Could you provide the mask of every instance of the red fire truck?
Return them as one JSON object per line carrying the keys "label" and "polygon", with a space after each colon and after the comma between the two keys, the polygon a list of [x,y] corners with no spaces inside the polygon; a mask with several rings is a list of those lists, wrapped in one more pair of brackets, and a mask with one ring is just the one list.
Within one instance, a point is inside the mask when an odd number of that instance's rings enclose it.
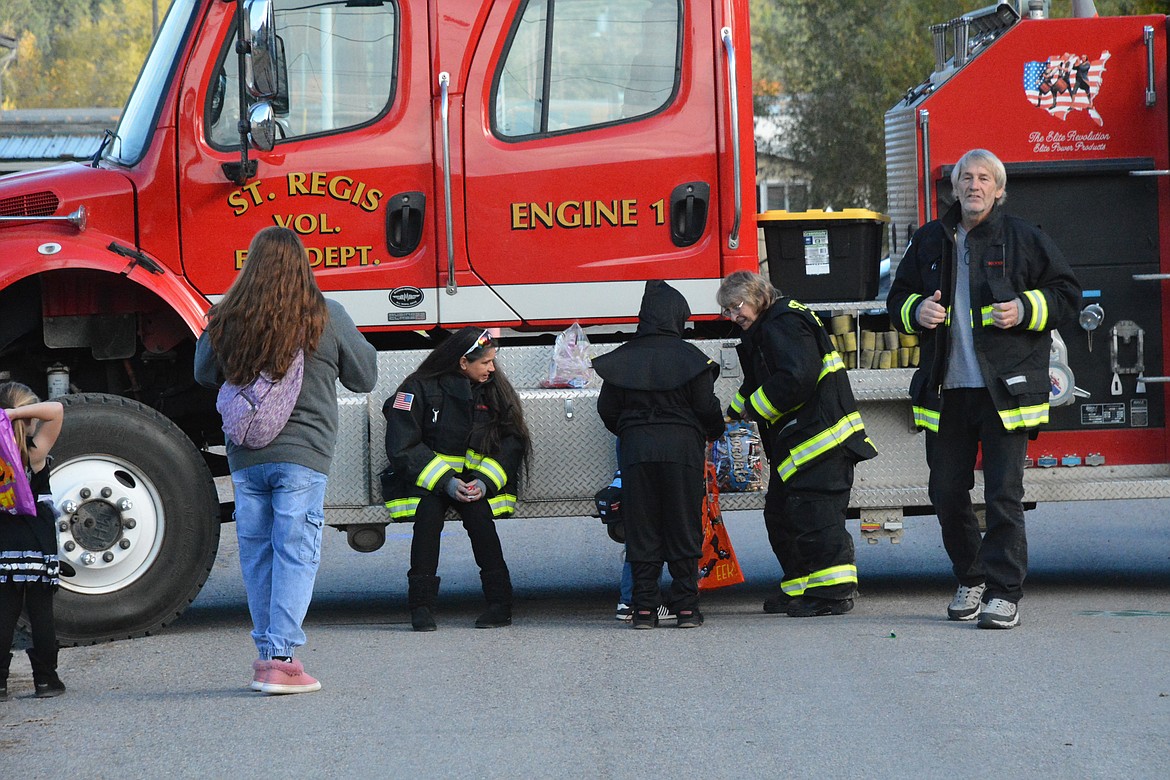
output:
{"label": "red fire truck", "polygon": [[1164,497],[1170,495],[1170,442],[1166,420],[1167,338],[1165,280],[1170,279],[1170,158],[1168,154],[1167,17],[1159,16],[1053,19],[1019,14],[1012,4],[1003,3],[934,26],[935,71],[910,91],[885,117],[891,256],[897,261],[915,227],[942,214],[953,201],[949,175],[958,158],[970,148],[988,148],[1003,160],[1008,174],[1006,210],[1036,223],[1062,247],[1084,288],[1080,321],[1055,333],[1050,365],[1052,422],[1028,448],[1027,501]]}
{"label": "red fire truck", "polygon": [[543,516],[589,513],[588,498],[612,476],[613,443],[601,430],[589,392],[537,388],[555,332],[576,321],[616,340],[635,322],[645,279],[664,278],[685,294],[703,329],[718,321],[714,293],[726,272],[757,266],[747,0],[494,0],[174,0],[119,123],[91,165],[74,164],[0,179],[0,372],[67,403],[65,431],[56,447],[53,477],[62,557],[76,573],[64,578],[57,611],[63,641],[92,641],[151,632],[180,614],[207,578],[231,500],[218,496],[214,476],[226,474],[213,398],[192,382],[192,347],[208,309],[231,285],[256,230],[276,223],[302,235],[325,294],[342,302],[380,353],[380,387],[368,397],[343,394],[337,457],[327,499],[328,518],[359,549],[376,549],[387,521],[376,476],[385,461],[379,404],[444,329],[473,324],[503,329],[509,371],[527,384],[539,442],[524,513]]}

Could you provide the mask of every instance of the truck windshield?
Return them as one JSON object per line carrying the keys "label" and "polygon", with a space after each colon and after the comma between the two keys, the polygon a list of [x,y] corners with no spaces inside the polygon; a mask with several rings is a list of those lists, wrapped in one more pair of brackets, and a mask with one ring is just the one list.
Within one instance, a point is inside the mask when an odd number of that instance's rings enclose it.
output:
{"label": "truck windshield", "polygon": [[133,165],[142,158],[155,126],[167,85],[171,82],[182,43],[191,25],[197,0],[175,0],[165,18],[117,126],[116,136],[108,146],[104,157],[114,162],[124,165]]}

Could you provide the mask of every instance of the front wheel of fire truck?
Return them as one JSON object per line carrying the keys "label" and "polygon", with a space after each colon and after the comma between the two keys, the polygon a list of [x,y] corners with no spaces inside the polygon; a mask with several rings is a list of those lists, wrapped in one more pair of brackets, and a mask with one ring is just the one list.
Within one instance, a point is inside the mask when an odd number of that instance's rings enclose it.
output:
{"label": "front wheel of fire truck", "polygon": [[61,435],[53,449],[52,489],[59,513],[57,527],[63,574],[55,606],[58,638],[63,645],[84,644],[147,635],[172,622],[183,612],[206,581],[215,559],[219,536],[219,506],[213,478],[198,449],[173,422],[151,408],[122,397],[103,394],[79,394],[59,399],[67,406]]}

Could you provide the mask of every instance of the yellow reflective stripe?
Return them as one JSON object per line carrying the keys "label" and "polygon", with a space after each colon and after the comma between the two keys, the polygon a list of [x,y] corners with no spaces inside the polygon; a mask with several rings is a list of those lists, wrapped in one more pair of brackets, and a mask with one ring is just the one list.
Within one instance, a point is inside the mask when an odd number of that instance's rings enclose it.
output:
{"label": "yellow reflective stripe", "polygon": [[789,455],[776,469],[785,482],[796,472],[799,467],[813,460],[846,440],[855,433],[865,429],[859,412],[855,411],[846,415],[831,427],[812,437],[791,450]]}
{"label": "yellow reflective stripe", "polygon": [[857,571],[855,565],[848,564],[831,567],[811,573],[807,578],[807,589],[848,583],[857,584]]}
{"label": "yellow reflective stripe", "polygon": [[386,508],[390,511],[390,515],[393,520],[399,520],[413,516],[416,512],[421,499],[418,497],[411,497],[407,498],[395,499],[385,502]]}
{"label": "yellow reflective stripe", "polygon": [[900,316],[905,330],[911,332],[918,330],[917,323],[911,321],[916,307],[919,301],[923,300],[925,296],[918,294],[910,294],[900,310]]}
{"label": "yellow reflective stripe", "polygon": [[461,472],[466,464],[466,458],[459,456],[451,456],[438,453],[421,471],[415,485],[427,490],[434,490],[441,478],[449,471]]}
{"label": "yellow reflective stripe", "polygon": [[451,470],[451,469],[443,455],[435,455],[432,459],[421,471],[416,481],[416,485],[427,490],[433,490],[442,476]]}
{"label": "yellow reflective stripe", "polygon": [[1047,330],[1048,310],[1047,302],[1043,293],[1038,290],[1025,290],[1022,295],[1029,301],[1031,309],[1031,315],[1027,327],[1028,330],[1039,331]]}
{"label": "yellow reflective stripe", "polygon": [[939,424],[939,411],[915,405],[913,407],[913,416],[915,426],[920,429],[924,428],[937,433]]}
{"label": "yellow reflective stripe", "polygon": [[845,364],[839,353],[835,351],[832,351],[823,356],[823,366],[818,378],[818,382],[830,373],[845,369]]}
{"label": "yellow reflective stripe", "polygon": [[737,392],[730,405],[730,409],[738,415],[742,414],[745,409],[746,405],[745,399],[741,393]]}
{"label": "yellow reflective stripe", "polygon": [[949,327],[951,323],[951,308],[947,307],[945,311],[944,321],[943,324]]}
{"label": "yellow reflective stripe", "polygon": [[762,419],[770,423],[775,421],[781,417],[780,411],[775,408],[769,400],[761,387],[754,392],[751,397],[751,404]]}
{"label": "yellow reflective stripe", "polygon": [[[993,326],[994,322],[993,316],[994,308],[993,304],[984,307],[980,310],[981,316],[981,325],[984,327],[988,327]],[[973,322],[974,320],[974,313],[973,315]]]}
{"label": "yellow reflective stripe", "polygon": [[808,577],[800,577],[782,581],[781,585],[781,589],[785,594],[793,597],[797,597],[803,594],[807,586]]}
{"label": "yellow reflective stripe", "polygon": [[517,501],[517,496],[513,494],[500,494],[489,499],[488,502],[492,510],[493,517],[499,517],[509,515],[515,512]]}
{"label": "yellow reflective stripe", "polygon": [[482,455],[468,449],[467,458],[468,468],[479,472],[487,477],[494,485],[495,490],[499,490],[507,483],[507,476],[506,472],[500,463],[491,457]]}
{"label": "yellow reflective stripe", "polygon": [[1034,428],[1049,422],[1049,404],[1046,402],[1042,404],[998,411],[1005,429],[1010,430],[1022,428]]}

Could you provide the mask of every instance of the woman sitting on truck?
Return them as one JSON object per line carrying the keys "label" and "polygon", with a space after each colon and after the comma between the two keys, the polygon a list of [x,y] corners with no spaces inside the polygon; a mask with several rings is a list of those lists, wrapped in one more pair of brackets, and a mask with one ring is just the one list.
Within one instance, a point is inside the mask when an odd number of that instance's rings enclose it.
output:
{"label": "woman sitting on truck", "polygon": [[448,508],[454,507],[468,532],[488,607],[474,623],[477,628],[503,627],[512,623],[512,585],[494,520],[513,514],[516,502],[515,483],[531,452],[531,442],[518,394],[496,365],[497,345],[489,332],[467,326],[439,344],[385,403],[386,447],[392,473],[387,504],[394,520],[414,520],[408,587],[408,602],[414,631],[436,631],[433,610],[440,582],[437,572],[441,533]]}

